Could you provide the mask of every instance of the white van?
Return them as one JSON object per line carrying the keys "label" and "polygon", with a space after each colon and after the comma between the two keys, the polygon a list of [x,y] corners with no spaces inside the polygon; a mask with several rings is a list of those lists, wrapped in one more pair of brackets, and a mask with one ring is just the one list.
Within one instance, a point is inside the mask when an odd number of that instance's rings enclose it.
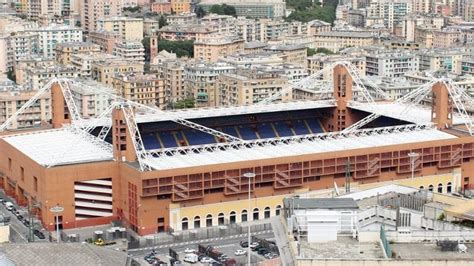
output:
{"label": "white van", "polygon": [[198,262],[198,256],[197,254],[189,253],[191,254],[186,254],[184,260],[185,262],[194,263]]}
{"label": "white van", "polygon": [[6,209],[10,211],[12,210],[14,206],[13,203],[9,202],[6,202],[5,205]]}

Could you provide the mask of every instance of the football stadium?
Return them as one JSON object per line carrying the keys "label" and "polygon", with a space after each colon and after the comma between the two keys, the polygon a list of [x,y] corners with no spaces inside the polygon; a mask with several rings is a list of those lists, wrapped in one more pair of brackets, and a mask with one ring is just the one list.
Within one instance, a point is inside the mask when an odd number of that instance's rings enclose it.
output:
{"label": "football stadium", "polygon": [[[331,67],[330,98],[283,102],[277,101],[282,94],[296,88],[308,86],[319,78],[317,73],[297,83],[288,91],[276,93],[267,100],[247,106],[243,106],[165,111],[113,97],[106,111],[93,119],[84,120],[78,114],[68,88],[73,85],[67,80],[52,80],[36,94],[52,93],[52,117],[50,128],[18,131],[8,130],[8,123],[36,101],[34,97],[0,127],[0,186],[21,205],[29,205],[48,230],[54,230],[55,216],[49,210],[60,203],[64,210],[59,217],[60,228],[71,228],[104,224],[118,219],[140,235],[192,229],[267,218],[279,214],[283,198],[291,194],[345,186],[349,183],[366,183],[405,181],[418,188],[447,193],[468,189],[474,182],[474,143],[472,119],[469,113],[473,99],[447,79],[433,80],[395,101],[386,101],[382,91],[366,86],[369,81],[346,63],[338,63]],[[250,188],[252,200],[250,210],[246,199]]]}

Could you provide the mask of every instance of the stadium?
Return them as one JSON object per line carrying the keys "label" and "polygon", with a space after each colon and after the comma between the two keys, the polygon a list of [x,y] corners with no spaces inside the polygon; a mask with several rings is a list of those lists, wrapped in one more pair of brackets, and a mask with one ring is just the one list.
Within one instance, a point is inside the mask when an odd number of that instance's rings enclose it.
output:
{"label": "stadium", "polygon": [[[36,101],[34,97],[0,127],[0,186],[21,205],[29,205],[48,230],[54,230],[55,217],[50,208],[60,204],[65,210],[59,217],[60,229],[104,224],[118,219],[140,235],[191,229],[266,218],[279,214],[283,198],[293,193],[329,189],[354,183],[364,184],[391,181],[403,181],[420,188],[446,193],[468,189],[473,184],[474,162],[472,121],[466,110],[474,102],[471,97],[448,80],[434,80],[395,101],[384,100],[383,92],[365,87],[364,83],[369,81],[344,62],[332,65],[331,98],[272,103],[286,91],[272,95],[268,100],[248,106],[163,111],[111,96],[110,108],[93,120],[81,119],[68,88],[75,85],[68,81],[54,79],[38,92],[37,97],[50,90],[52,99],[52,128],[27,131],[8,131],[8,123]],[[297,83],[290,89],[309,86],[319,78],[320,72]],[[252,198],[250,210],[246,199],[250,187]],[[247,173],[254,173],[255,177],[250,179],[243,176]]]}

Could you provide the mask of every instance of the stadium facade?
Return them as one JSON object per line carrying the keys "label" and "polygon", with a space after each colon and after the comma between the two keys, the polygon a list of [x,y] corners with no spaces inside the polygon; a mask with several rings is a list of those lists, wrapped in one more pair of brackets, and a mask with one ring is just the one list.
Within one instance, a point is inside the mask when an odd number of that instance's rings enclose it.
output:
{"label": "stadium facade", "polygon": [[[23,205],[29,204],[49,230],[54,230],[55,216],[48,210],[58,204],[65,208],[59,220],[62,229],[103,224],[119,219],[141,235],[167,231],[176,231],[265,218],[279,213],[283,197],[295,192],[311,191],[345,185],[347,180],[363,184],[399,180],[411,180],[412,170],[416,177],[421,177],[416,185],[445,193],[469,187],[474,181],[474,139],[466,128],[465,118],[453,113],[454,101],[446,83],[440,82],[429,85],[433,101],[430,109],[414,107],[407,113],[393,111],[401,106],[394,103],[366,104],[354,103],[352,96],[353,80],[346,67],[339,65],[334,68],[333,101],[307,101],[247,106],[148,113],[138,111],[123,103],[112,106],[109,118],[110,130],[103,141],[100,136],[106,126],[69,125],[75,120],[59,83],[52,85],[52,128],[25,132],[7,132],[0,138],[0,184],[7,193]],[[349,131],[345,129],[376,113],[377,117],[360,129]],[[249,172],[255,173],[255,178],[251,180],[252,206],[248,209],[247,195],[250,181],[242,175]],[[212,131],[202,130],[194,125],[202,125]],[[92,127],[91,134],[85,131],[83,127]]]}

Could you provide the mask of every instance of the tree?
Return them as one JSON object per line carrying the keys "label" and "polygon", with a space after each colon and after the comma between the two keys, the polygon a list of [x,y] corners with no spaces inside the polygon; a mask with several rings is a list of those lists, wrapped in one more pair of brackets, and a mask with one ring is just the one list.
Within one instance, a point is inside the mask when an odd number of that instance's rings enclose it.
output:
{"label": "tree", "polygon": [[146,61],[150,61],[150,37],[144,37],[144,39],[142,41],[143,47],[144,45],[145,53],[145,59]]}
{"label": "tree", "polygon": [[159,28],[161,28],[167,25],[168,25],[168,23],[165,17],[163,16],[161,16],[159,20]]}
{"label": "tree", "polygon": [[175,53],[179,57],[193,57],[194,51],[194,42],[191,40],[179,41],[159,40],[158,45],[158,49],[159,51],[164,50]]}
{"label": "tree", "polygon": [[16,75],[14,70],[10,69],[9,69],[7,73],[7,78],[15,82],[16,82]]}
{"label": "tree", "polygon": [[195,106],[195,99],[192,97],[188,97],[188,98],[180,100],[178,100],[175,102],[169,103],[168,107],[171,109],[179,109],[194,108]]}
{"label": "tree", "polygon": [[198,18],[201,18],[205,16],[206,14],[205,10],[201,7],[203,6],[198,6],[195,12]]}
{"label": "tree", "polygon": [[286,19],[288,21],[299,21],[306,22],[317,19],[320,20],[325,21],[329,23],[333,23],[335,19],[336,8],[338,4],[338,0],[330,0],[324,1],[323,7],[318,3],[313,4],[310,0],[309,1],[305,0],[292,0],[288,2],[287,1],[287,5],[294,7],[296,11],[292,12]]}
{"label": "tree", "polygon": [[222,15],[229,15],[234,16],[236,15],[236,11],[235,7],[226,4],[218,5],[217,4],[210,7],[209,13],[212,13]]}

